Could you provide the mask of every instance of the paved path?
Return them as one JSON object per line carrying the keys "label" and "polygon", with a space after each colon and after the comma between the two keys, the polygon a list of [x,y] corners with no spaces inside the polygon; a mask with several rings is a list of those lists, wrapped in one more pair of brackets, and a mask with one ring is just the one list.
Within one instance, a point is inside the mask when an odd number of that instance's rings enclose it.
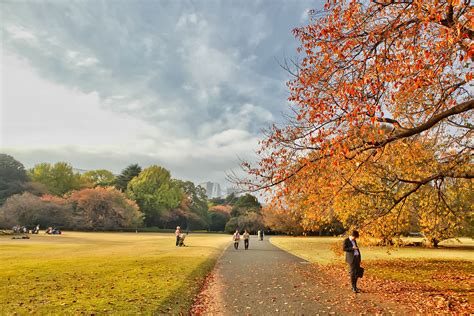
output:
{"label": "paved path", "polygon": [[242,240],[237,251],[230,244],[218,261],[209,283],[199,297],[195,314],[229,315],[269,315],[273,314],[290,315],[313,315],[336,314],[340,315],[357,314],[375,310],[391,313],[394,307],[382,306],[363,294],[354,295],[350,290],[349,277],[347,284],[337,284],[323,276],[318,279],[308,273],[311,265],[304,260],[280,249],[270,243],[268,239],[261,241],[252,235],[249,250],[244,250]]}

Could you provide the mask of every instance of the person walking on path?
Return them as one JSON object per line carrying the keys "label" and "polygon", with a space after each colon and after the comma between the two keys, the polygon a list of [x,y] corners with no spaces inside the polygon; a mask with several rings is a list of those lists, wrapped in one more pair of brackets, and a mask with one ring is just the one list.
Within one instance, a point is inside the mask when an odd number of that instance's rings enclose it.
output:
{"label": "person walking on path", "polygon": [[181,230],[180,226],[177,226],[176,229],[175,233],[176,239],[176,247],[180,246],[179,245],[180,240]]}
{"label": "person walking on path", "polygon": [[245,250],[248,250],[249,244],[249,239],[250,235],[247,230],[245,230],[243,235]]}
{"label": "person walking on path", "polygon": [[352,290],[355,293],[359,293],[360,291],[357,287],[357,281],[359,274],[361,259],[361,254],[358,246],[356,240],[359,236],[358,231],[354,230],[349,237],[344,240],[343,245],[343,249],[345,253],[345,260],[349,265]]}
{"label": "person walking on path", "polygon": [[240,237],[241,237],[239,232],[237,229],[236,231],[233,235],[234,247],[237,251],[239,245]]}
{"label": "person walking on path", "polygon": [[263,241],[264,235],[264,230],[261,230],[259,236],[261,241]]}

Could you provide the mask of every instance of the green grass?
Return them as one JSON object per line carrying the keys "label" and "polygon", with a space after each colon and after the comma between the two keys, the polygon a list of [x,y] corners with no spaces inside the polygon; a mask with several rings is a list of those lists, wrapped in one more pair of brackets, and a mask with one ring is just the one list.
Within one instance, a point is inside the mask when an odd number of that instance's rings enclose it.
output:
{"label": "green grass", "polygon": [[[460,238],[461,243],[455,240],[448,240],[442,243],[439,249],[412,247],[389,248],[385,247],[367,247],[361,246],[363,265],[369,274],[383,279],[418,283],[426,285],[442,290],[452,290],[458,292],[470,293],[474,287],[472,279],[474,272],[474,240],[470,238]],[[342,247],[342,238],[328,237],[273,237],[269,240],[275,245],[308,261],[325,265],[345,265],[342,250],[338,256],[332,249]]]}
{"label": "green grass", "polygon": [[174,247],[175,239],[173,234],[148,233],[144,234],[126,233],[89,233],[67,232],[60,236],[36,235],[29,240],[12,240],[9,236],[0,237],[0,304],[3,313],[9,314],[18,313],[60,313],[64,314],[91,313],[125,313],[130,314],[143,313],[147,314],[167,312],[176,313],[186,313],[205,276],[212,268],[218,256],[229,243],[229,237],[225,235],[190,234],[186,240],[187,247]]}

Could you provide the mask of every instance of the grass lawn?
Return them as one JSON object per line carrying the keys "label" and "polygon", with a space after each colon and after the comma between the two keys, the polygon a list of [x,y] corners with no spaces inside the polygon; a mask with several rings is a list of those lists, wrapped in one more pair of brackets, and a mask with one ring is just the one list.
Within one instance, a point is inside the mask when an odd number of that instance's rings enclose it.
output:
{"label": "grass lawn", "polygon": [[[414,282],[431,286],[441,290],[452,290],[460,292],[472,292],[474,288],[472,277],[474,273],[474,240],[470,238],[460,238],[461,243],[454,240],[444,241],[439,249],[412,247],[391,248],[381,247],[367,247],[361,246],[363,265],[369,274],[380,278],[392,280]],[[342,247],[343,238],[329,237],[273,237],[269,240],[277,246],[311,262],[326,265],[330,264],[345,265],[343,254],[337,256],[331,248]]]}
{"label": "grass lawn", "polygon": [[50,313],[72,314],[85,313],[124,313],[129,314],[144,313],[181,312],[186,313],[205,276],[212,268],[218,256],[229,243],[229,236],[216,234],[190,234],[185,241],[187,247],[175,247],[175,234],[151,233],[94,233],[66,232],[62,235],[34,235],[28,240],[14,240],[9,236],[0,236],[0,298],[1,314]]}

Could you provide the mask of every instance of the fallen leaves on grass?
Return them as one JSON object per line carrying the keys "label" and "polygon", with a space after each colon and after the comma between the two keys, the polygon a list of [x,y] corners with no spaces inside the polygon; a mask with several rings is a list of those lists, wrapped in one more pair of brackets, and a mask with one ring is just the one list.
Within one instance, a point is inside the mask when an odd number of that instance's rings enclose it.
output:
{"label": "fallen leaves on grass", "polygon": [[[416,312],[425,313],[441,313],[470,314],[474,309],[472,302],[474,295],[474,281],[471,274],[454,267],[465,262],[438,262],[419,260],[412,262],[414,260],[391,260],[389,261],[370,261],[363,263],[366,273],[363,279],[358,282],[364,293],[380,296],[387,300],[409,308]],[[343,265],[322,265],[314,264],[315,273],[323,273],[334,283],[341,282],[348,283],[349,277],[347,267]],[[420,281],[420,276],[414,275],[411,281],[389,279],[391,274],[380,275],[380,271],[391,271],[406,273],[406,279],[410,279],[410,274],[417,273],[424,271],[427,277],[426,281]],[[442,281],[443,286],[437,286],[430,281]],[[379,276],[374,276],[370,270],[379,270]],[[460,282],[466,288],[460,288],[454,285]]]}

